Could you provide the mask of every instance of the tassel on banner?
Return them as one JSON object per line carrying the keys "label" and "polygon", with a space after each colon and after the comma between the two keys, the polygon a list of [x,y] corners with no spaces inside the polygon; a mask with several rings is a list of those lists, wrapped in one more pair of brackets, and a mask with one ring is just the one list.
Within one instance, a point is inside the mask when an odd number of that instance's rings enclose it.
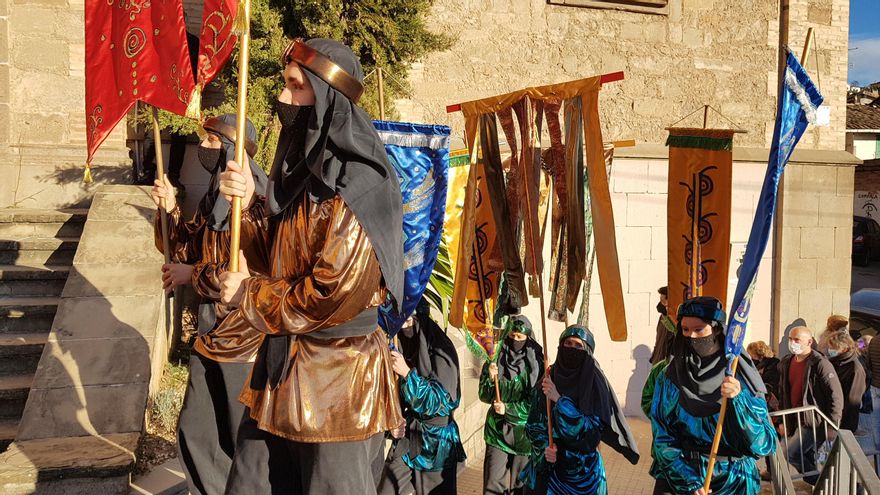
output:
{"label": "tassel on banner", "polygon": [[86,162],[85,167],[85,169],[83,179],[83,183],[89,184],[88,183],[93,183],[93,179],[91,171],[91,166],[90,162]]}
{"label": "tassel on banner", "polygon": [[196,128],[196,133],[200,141],[204,140],[208,135],[207,131],[206,131],[201,122],[199,122]]}
{"label": "tassel on banner", "polygon": [[202,93],[202,87],[201,83],[195,86],[192,91],[190,97],[186,110],[185,117],[201,120],[201,114],[200,116]]}
{"label": "tassel on banner", "polygon": [[242,36],[249,32],[248,18],[246,20],[245,5],[245,0],[239,0],[237,5],[236,16],[233,22],[232,29],[232,33],[237,36]]}

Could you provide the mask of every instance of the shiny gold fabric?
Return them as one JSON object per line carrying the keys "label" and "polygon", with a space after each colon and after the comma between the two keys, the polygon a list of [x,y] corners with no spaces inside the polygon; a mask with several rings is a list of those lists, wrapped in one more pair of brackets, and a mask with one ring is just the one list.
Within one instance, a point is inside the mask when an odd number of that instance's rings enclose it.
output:
{"label": "shiny gold fabric", "polygon": [[[249,325],[238,310],[232,310],[219,303],[220,295],[219,275],[228,270],[230,238],[229,231],[214,231],[206,228],[202,240],[202,257],[194,266],[192,284],[197,294],[205,300],[214,301],[218,323],[212,331],[197,338],[193,348],[201,355],[220,362],[253,362],[265,335]],[[264,217],[262,200],[258,198],[251,207],[242,212],[241,237],[241,248],[248,262],[249,271],[253,275],[265,275],[269,273],[267,254],[267,230]]]}
{"label": "shiny gold fabric", "polygon": [[338,195],[319,203],[311,201],[305,193],[303,198],[285,211],[272,229],[271,276],[252,277],[245,281],[240,313],[249,324],[266,334],[294,336],[289,349],[291,369],[274,390],[268,384],[262,391],[245,387],[240,398],[249,408],[260,429],[297,442],[330,442],[363,440],[377,433],[391,430],[403,421],[386,336],[379,328],[369,335],[343,338],[326,338],[320,333],[350,320],[368,308],[377,307],[385,298],[379,265],[368,237],[352,212]]}
{"label": "shiny gold fabric", "polygon": [[[168,219],[170,258],[172,263],[194,264],[201,256],[201,236],[206,224],[205,217],[198,212],[190,221],[183,221],[181,209],[177,206],[167,215]],[[158,209],[154,218],[154,240],[157,250],[164,254],[160,215]]]}

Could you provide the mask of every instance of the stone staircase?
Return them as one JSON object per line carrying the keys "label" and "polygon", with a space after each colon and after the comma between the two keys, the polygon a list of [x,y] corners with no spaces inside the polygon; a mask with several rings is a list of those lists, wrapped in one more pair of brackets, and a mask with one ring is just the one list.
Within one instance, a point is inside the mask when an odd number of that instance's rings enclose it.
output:
{"label": "stone staircase", "polygon": [[10,209],[0,211],[0,452],[4,451],[14,438],[42,352],[47,340],[58,305],[82,231],[88,210],[66,210],[58,211]]}

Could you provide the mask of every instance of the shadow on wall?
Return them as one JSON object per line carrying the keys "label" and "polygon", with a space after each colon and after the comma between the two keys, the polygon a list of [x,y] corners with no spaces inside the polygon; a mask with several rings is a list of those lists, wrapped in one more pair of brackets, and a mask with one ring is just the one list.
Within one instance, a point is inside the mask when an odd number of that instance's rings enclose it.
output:
{"label": "shadow on wall", "polygon": [[641,344],[634,349],[632,354],[635,366],[627,386],[624,411],[627,416],[645,417],[640,407],[642,392],[649,373],[651,368],[649,360],[651,356],[651,350],[647,345]]}
{"label": "shadow on wall", "polygon": [[56,208],[84,208],[90,204],[93,196],[99,186],[103,184],[117,184],[126,185],[131,184],[131,172],[130,167],[91,165],[92,183],[83,183],[85,167],[69,166],[56,166],[53,172],[35,176],[30,179],[22,178],[18,180],[31,180],[47,185],[44,187],[34,186],[35,192],[23,198],[17,198],[14,207],[28,208],[38,204],[36,198],[48,190],[55,191],[59,185],[75,190],[64,190],[63,194],[67,200],[62,204],[55,204]]}

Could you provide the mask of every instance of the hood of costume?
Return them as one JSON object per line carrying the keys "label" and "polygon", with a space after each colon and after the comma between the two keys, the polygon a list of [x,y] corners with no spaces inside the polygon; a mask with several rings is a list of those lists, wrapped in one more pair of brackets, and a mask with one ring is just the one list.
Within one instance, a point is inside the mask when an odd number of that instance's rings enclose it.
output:
{"label": "hood of costume", "polygon": [[[521,374],[528,372],[528,386],[534,387],[543,372],[543,348],[534,340],[532,324],[524,315],[515,315],[508,320],[506,337],[500,348],[497,362],[500,376],[507,380],[512,380]],[[511,344],[510,333],[519,332],[525,334],[527,338],[521,349],[517,350]]]}

